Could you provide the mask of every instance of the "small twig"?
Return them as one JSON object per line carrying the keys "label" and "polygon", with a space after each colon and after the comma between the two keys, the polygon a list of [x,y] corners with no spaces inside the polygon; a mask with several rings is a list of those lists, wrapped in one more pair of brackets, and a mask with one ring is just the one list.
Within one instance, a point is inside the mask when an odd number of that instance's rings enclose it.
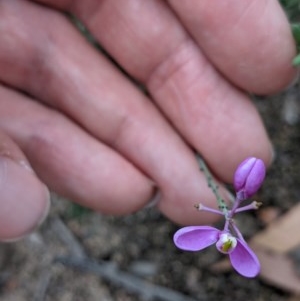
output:
{"label": "small twig", "polygon": [[228,212],[228,208],[225,202],[219,193],[219,188],[217,184],[216,184],[212,175],[204,161],[199,154],[196,154],[196,157],[199,164],[200,169],[204,174],[207,180],[208,186],[211,189],[215,196],[217,200],[219,209],[224,212],[225,216],[226,216]]}
{"label": "small twig", "polygon": [[[69,252],[72,257],[80,259],[86,258],[86,254],[83,248],[80,243],[69,229],[59,217],[53,217],[50,222],[50,226],[52,230],[62,242],[67,247]],[[52,269],[46,268],[41,274],[33,299],[35,301],[44,301],[46,297],[47,290],[49,286],[52,276]]]}
{"label": "small twig", "polygon": [[[113,263],[109,263],[103,262],[99,263],[88,259],[82,259],[67,257],[59,257],[55,258],[54,262],[58,262],[63,264],[80,270],[86,272],[90,272],[101,277],[117,286],[121,286],[125,288],[129,292],[137,294],[145,300],[179,301],[197,301],[180,293],[170,289],[153,284],[149,283],[149,282],[131,274],[127,272],[122,271]],[[201,299],[196,300],[201,301]]]}
{"label": "small twig", "polygon": [[52,275],[52,270],[46,269],[42,274],[39,281],[38,286],[33,297],[33,301],[44,301],[45,299],[47,290],[49,286]]}
{"label": "small twig", "polygon": [[87,257],[86,253],[85,253],[84,249],[74,235],[59,217],[54,217],[51,222],[51,226],[53,230],[57,235],[62,242],[67,246],[70,253],[70,256],[78,258],[83,258]]}

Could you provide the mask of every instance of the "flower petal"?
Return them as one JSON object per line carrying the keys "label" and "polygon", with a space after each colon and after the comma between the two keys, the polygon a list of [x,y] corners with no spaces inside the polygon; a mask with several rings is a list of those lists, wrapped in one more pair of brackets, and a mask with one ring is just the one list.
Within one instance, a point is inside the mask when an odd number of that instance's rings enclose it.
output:
{"label": "flower petal", "polygon": [[236,247],[229,255],[231,263],[234,269],[240,274],[245,277],[251,278],[257,276],[257,275],[260,271],[260,264],[258,259],[254,252],[253,252],[247,244],[239,239]]}
{"label": "flower petal", "polygon": [[176,232],[173,239],[176,246],[183,250],[194,251],[198,251],[203,249],[217,242],[219,235],[221,231],[213,227],[207,226],[190,226],[182,228]]}

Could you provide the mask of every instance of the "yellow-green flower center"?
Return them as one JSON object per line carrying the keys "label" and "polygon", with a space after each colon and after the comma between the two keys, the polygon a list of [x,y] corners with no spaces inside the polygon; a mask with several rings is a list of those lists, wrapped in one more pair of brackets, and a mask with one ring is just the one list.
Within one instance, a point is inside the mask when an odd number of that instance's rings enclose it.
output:
{"label": "yellow-green flower center", "polygon": [[227,254],[233,251],[235,248],[237,244],[237,239],[229,233],[225,233],[221,234],[217,243],[216,244],[217,247],[220,252]]}

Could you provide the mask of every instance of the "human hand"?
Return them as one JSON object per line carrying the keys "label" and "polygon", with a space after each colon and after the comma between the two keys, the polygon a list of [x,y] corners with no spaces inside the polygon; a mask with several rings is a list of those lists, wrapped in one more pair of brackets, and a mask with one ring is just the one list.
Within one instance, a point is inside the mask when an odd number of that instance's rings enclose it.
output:
{"label": "human hand", "polygon": [[[23,1],[19,0],[1,0],[0,5],[0,79],[3,84],[0,88],[0,115],[2,166],[2,195],[0,203],[0,240],[7,240],[19,237],[31,230],[45,215],[49,202],[43,182],[51,189],[83,205],[107,214],[127,214],[144,207],[160,191],[157,207],[168,217],[178,223],[187,224],[206,223],[213,220],[211,216],[202,215],[192,207],[196,203],[210,204],[214,199],[198,167],[192,148],[200,152],[221,182],[231,182],[235,168],[247,156],[261,157],[268,166],[272,158],[272,148],[258,113],[248,97],[247,92],[265,94],[276,92],[287,86],[295,76],[291,61],[295,54],[295,47],[285,15],[276,0],[264,1],[172,0],[168,1],[114,0],[92,0],[88,1],[56,0]],[[106,57],[90,45],[62,13],[69,12],[77,16],[112,57],[136,80],[146,86],[151,96],[147,97]],[[29,162],[37,177],[28,168]]]}

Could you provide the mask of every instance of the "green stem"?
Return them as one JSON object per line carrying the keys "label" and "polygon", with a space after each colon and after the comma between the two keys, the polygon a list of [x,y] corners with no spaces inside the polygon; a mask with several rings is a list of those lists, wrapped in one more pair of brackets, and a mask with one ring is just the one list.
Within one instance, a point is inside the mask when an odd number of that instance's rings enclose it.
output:
{"label": "green stem", "polygon": [[206,178],[208,185],[208,186],[212,191],[216,198],[218,204],[218,208],[223,212],[225,216],[227,216],[228,210],[228,208],[225,202],[219,193],[219,188],[214,179],[212,175],[204,161],[199,154],[196,154],[196,158],[198,162],[200,169],[204,174]]}

